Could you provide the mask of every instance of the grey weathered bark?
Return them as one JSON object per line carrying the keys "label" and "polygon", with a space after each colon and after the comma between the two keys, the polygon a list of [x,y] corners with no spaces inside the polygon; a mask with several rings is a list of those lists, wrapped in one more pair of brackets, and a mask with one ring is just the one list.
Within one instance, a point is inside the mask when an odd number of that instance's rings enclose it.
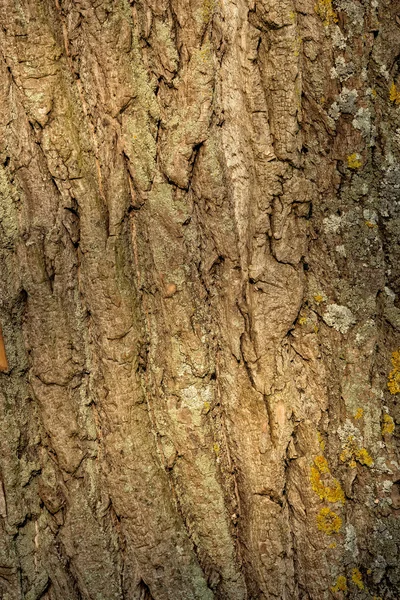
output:
{"label": "grey weathered bark", "polygon": [[0,315],[8,362],[0,376],[0,597],[5,600],[230,599],[399,598],[400,470],[395,423],[399,421],[400,363],[400,168],[400,3],[386,0],[112,0],[1,0],[0,143]]}

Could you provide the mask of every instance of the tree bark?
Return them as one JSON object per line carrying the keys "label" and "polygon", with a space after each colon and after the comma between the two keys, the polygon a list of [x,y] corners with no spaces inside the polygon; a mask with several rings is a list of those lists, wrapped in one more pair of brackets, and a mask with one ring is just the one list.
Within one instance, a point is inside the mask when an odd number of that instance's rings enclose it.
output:
{"label": "tree bark", "polygon": [[7,359],[0,348],[0,567],[0,597],[5,600],[152,600],[399,599],[400,477],[398,436],[400,377],[400,2],[385,0],[55,0],[1,0],[0,131],[0,317]]}

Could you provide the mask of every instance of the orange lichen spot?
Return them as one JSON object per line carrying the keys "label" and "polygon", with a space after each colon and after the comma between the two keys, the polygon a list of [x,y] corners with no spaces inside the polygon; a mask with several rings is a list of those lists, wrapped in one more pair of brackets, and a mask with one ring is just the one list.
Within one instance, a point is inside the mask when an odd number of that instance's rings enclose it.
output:
{"label": "orange lichen spot", "polygon": [[318,442],[322,452],[325,450],[325,441],[321,433],[319,432],[317,432],[317,436]]}
{"label": "orange lichen spot", "polygon": [[340,516],[329,508],[326,507],[321,509],[317,516],[317,525],[319,530],[329,535],[337,534],[340,530],[342,526],[342,520]]}
{"label": "orange lichen spot", "polygon": [[319,304],[323,302],[324,302],[324,297],[320,294],[316,294],[315,296],[314,294],[314,299],[317,304]]}
{"label": "orange lichen spot", "polygon": [[384,414],[383,418],[382,431],[382,435],[390,435],[394,433],[395,428],[395,424],[393,419],[390,415],[386,414]]}
{"label": "orange lichen spot", "polygon": [[339,591],[347,592],[348,588],[347,587],[347,581],[345,576],[344,575],[340,575],[337,579],[335,584],[331,589],[332,593],[341,592]]}
{"label": "orange lichen spot", "polygon": [[362,580],[362,575],[358,568],[354,568],[352,571],[352,582],[361,590],[363,590],[365,588],[364,584]]}
{"label": "orange lichen spot", "polygon": [[389,390],[392,395],[400,393],[400,351],[398,350],[392,353],[391,361],[393,368],[389,375],[387,385]]}
{"label": "orange lichen spot", "polygon": [[362,408],[358,408],[355,414],[354,415],[354,419],[358,420],[362,418],[364,413],[364,410]]}
{"label": "orange lichen spot", "polygon": [[362,164],[361,156],[357,153],[350,154],[352,155],[347,156],[347,164],[350,169],[355,170],[361,168]]}
{"label": "orange lichen spot", "polygon": [[365,221],[365,225],[369,228],[372,229],[378,226],[377,225],[377,224],[371,221],[367,221],[369,220]]}
{"label": "orange lichen spot", "polygon": [[397,105],[399,105],[400,103],[400,92],[397,88],[396,84],[393,81],[390,87],[389,95],[390,101]]}
{"label": "orange lichen spot", "polygon": [[318,0],[314,8],[316,14],[320,17],[323,22],[325,26],[330,26],[329,25],[338,21],[338,18],[333,8],[332,4],[332,0]]}

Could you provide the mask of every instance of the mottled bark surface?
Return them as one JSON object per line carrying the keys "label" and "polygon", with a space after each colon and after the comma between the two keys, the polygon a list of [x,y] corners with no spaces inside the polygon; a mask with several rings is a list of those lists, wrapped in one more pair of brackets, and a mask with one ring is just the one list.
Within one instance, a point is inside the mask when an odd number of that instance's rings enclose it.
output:
{"label": "mottled bark surface", "polygon": [[0,131],[0,316],[8,362],[0,375],[0,599],[5,600],[89,600],[399,599],[400,477],[398,443],[400,371],[400,2],[392,0],[182,0],[1,0]]}

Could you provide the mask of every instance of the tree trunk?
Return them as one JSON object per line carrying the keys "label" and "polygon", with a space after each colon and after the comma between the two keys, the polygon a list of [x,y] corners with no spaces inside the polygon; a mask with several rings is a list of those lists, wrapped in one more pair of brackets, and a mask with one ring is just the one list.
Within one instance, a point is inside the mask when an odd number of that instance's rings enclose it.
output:
{"label": "tree trunk", "polygon": [[115,0],[1,0],[0,141],[0,317],[6,349],[0,349],[0,592],[1,600],[118,600],[399,599],[400,477],[398,438],[400,375],[400,15],[398,0]]}

